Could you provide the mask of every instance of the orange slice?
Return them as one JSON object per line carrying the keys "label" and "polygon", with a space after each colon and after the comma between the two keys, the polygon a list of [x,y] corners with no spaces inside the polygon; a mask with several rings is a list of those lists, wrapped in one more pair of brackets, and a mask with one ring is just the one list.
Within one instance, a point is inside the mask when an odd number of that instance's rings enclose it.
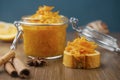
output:
{"label": "orange slice", "polygon": [[13,41],[14,37],[15,38],[17,31],[16,27],[11,23],[0,22],[0,40],[9,42]]}

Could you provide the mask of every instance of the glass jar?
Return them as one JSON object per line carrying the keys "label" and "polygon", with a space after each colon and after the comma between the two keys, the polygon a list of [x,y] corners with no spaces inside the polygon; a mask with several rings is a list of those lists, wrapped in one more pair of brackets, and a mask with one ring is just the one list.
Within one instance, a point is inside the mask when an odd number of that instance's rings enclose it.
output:
{"label": "glass jar", "polygon": [[[18,31],[22,30],[24,32],[22,33],[23,37],[24,48],[24,52],[27,56],[40,57],[46,57],[55,58],[60,57],[63,53],[66,43],[66,30],[68,26],[68,19],[66,17],[62,16],[61,17],[63,21],[62,23],[45,24],[38,23],[32,22],[31,21],[31,20],[34,21],[34,20],[37,21],[36,19],[30,19],[27,15],[26,17],[23,17],[21,21],[16,22],[16,23],[14,24],[18,27]],[[20,25],[17,25],[15,24],[19,24]]]}

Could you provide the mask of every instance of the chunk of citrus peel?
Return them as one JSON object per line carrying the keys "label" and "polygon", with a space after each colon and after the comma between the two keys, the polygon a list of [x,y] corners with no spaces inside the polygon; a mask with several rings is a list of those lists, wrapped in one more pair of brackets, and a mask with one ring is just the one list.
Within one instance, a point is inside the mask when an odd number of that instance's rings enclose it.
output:
{"label": "chunk of citrus peel", "polygon": [[17,31],[16,27],[11,23],[1,22],[0,23],[0,40],[7,42],[9,42],[13,41],[14,37],[15,38]]}

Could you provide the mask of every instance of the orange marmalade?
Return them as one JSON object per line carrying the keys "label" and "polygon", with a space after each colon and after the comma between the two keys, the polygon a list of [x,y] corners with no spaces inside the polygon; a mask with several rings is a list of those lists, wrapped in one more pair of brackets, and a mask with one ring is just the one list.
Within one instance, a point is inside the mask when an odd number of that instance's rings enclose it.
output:
{"label": "orange marmalade", "polygon": [[69,52],[76,55],[85,54],[91,54],[95,53],[95,50],[97,46],[95,42],[89,41],[84,37],[80,37],[82,38],[77,38],[72,42],[68,42],[67,47],[66,46],[65,51]]}
{"label": "orange marmalade", "polygon": [[29,56],[40,57],[52,57],[62,55],[65,47],[66,41],[66,29],[68,25],[68,19],[65,17],[61,15],[59,15],[59,11],[55,12],[52,11],[54,7],[50,6],[42,6],[40,7],[39,8],[37,12],[36,10],[36,13],[30,16],[24,17],[22,19],[23,23],[22,24],[23,32],[24,46],[24,50],[25,54]]}

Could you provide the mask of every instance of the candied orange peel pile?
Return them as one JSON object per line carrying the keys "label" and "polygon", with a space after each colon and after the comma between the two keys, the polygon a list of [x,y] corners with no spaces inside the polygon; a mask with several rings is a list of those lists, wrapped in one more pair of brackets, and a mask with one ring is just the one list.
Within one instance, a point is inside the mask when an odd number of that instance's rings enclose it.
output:
{"label": "candied orange peel pile", "polygon": [[72,54],[94,54],[95,52],[95,48],[96,50],[97,46],[95,42],[89,41],[84,37],[80,37],[82,38],[77,38],[72,42],[68,42],[67,47],[66,46],[65,51],[70,52]]}
{"label": "candied orange peel pile", "polygon": [[46,24],[47,23],[61,23],[62,22],[61,15],[60,16],[58,11],[54,12],[52,11],[54,7],[53,6],[49,6],[43,5],[45,6],[40,6],[36,12],[36,13],[29,17],[34,20],[30,22],[44,23]]}

